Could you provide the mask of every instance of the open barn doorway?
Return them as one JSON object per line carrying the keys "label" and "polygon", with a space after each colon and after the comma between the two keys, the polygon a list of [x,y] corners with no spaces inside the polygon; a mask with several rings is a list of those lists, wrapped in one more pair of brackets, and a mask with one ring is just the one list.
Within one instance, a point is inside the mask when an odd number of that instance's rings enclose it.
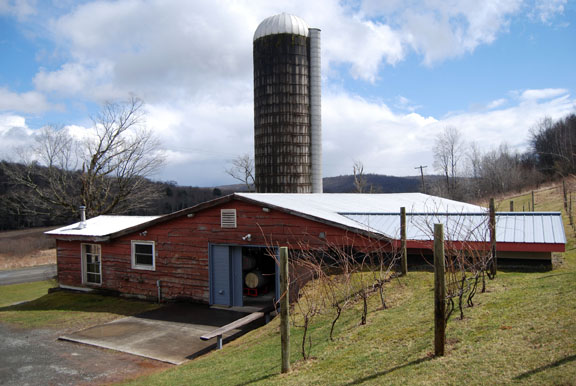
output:
{"label": "open barn doorway", "polygon": [[248,247],[241,247],[242,252],[243,302],[244,306],[262,307],[271,306],[277,297],[278,277],[277,250],[264,247],[259,247],[252,246]]}
{"label": "open barn doorway", "polygon": [[221,306],[243,306],[266,307],[272,305],[274,300],[278,298],[278,277],[277,258],[278,250],[274,248],[269,248],[262,246],[239,246],[214,244],[210,246],[209,262],[210,290],[210,304]]}

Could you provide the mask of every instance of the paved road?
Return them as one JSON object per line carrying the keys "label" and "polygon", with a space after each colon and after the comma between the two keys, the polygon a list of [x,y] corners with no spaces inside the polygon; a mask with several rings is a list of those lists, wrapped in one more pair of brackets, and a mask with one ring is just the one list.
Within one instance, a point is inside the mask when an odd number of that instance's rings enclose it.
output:
{"label": "paved road", "polygon": [[33,267],[14,270],[0,271],[0,285],[6,285],[23,283],[46,280],[55,277],[57,272],[55,263],[52,265],[45,265]]}

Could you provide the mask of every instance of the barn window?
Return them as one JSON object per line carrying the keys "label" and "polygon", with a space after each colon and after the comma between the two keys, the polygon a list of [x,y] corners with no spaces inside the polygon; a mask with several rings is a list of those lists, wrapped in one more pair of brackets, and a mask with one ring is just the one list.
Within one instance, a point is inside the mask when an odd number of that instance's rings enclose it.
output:
{"label": "barn window", "polygon": [[224,228],[236,228],[237,224],[236,209],[222,209],[221,212],[221,227]]}
{"label": "barn window", "polygon": [[83,283],[88,284],[99,285],[102,283],[101,266],[101,249],[100,245],[96,244],[82,244],[82,265]]}
{"label": "barn window", "polygon": [[132,269],[155,270],[155,245],[154,241],[132,241]]}

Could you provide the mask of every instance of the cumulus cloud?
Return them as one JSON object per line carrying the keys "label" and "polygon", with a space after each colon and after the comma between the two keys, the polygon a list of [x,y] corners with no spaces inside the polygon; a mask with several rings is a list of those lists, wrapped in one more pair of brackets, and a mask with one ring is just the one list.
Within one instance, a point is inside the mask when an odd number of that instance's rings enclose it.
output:
{"label": "cumulus cloud", "polygon": [[544,23],[549,23],[553,17],[554,17],[558,14],[561,14],[564,10],[565,5],[568,3],[568,0],[536,0],[531,13],[531,16],[539,20]]}
{"label": "cumulus cloud", "polygon": [[6,15],[15,16],[18,20],[23,20],[32,15],[36,14],[36,0],[0,0],[0,15]]}
{"label": "cumulus cloud", "polygon": [[44,95],[36,91],[32,91],[20,93],[14,92],[4,87],[0,87],[0,111],[16,111],[24,113],[37,113],[46,111],[54,107],[49,103]]}
{"label": "cumulus cloud", "polygon": [[526,101],[535,101],[543,99],[548,99],[557,97],[563,95],[568,94],[568,90],[564,89],[558,89],[548,88],[546,89],[531,89],[523,91],[520,95],[520,99]]}
{"label": "cumulus cloud", "polygon": [[[508,101],[507,107],[495,108],[489,111],[449,114],[445,117],[425,117],[416,113],[403,114],[391,111],[385,104],[366,100],[349,94],[341,93],[334,95],[328,95],[324,100],[324,120],[323,124],[325,175],[329,176],[351,172],[353,160],[361,160],[364,164],[367,172],[395,175],[413,175],[415,166],[432,164],[432,148],[434,139],[446,126],[453,126],[460,130],[465,138],[473,138],[483,151],[487,151],[506,143],[516,150],[523,151],[527,149],[530,128],[545,116],[558,119],[574,111],[576,107],[576,101],[567,94],[556,94],[556,97],[535,100],[532,104],[526,104],[521,96]],[[542,90],[527,90],[535,93]]]}
{"label": "cumulus cloud", "polygon": [[[147,102],[148,126],[158,134],[167,150],[168,164],[159,179],[176,180],[183,184],[209,185],[230,182],[224,172],[227,162],[236,156],[253,151],[252,37],[257,25],[266,17],[284,11],[301,16],[312,26],[322,28],[322,60],[325,90],[323,98],[324,148],[324,175],[349,173],[354,160],[362,160],[368,172],[406,175],[413,174],[416,164],[431,164],[431,144],[434,137],[447,124],[463,129],[466,137],[478,136],[481,144],[488,147],[511,138],[514,146],[521,146],[528,128],[545,114],[556,117],[574,110],[574,101],[565,89],[522,90],[489,102],[476,111],[430,117],[417,114],[419,106],[402,95],[388,102],[363,98],[344,88],[333,91],[346,75],[364,82],[377,82],[384,67],[398,65],[415,52],[426,65],[436,65],[445,60],[472,52],[480,46],[490,44],[508,30],[511,19],[530,8],[543,22],[563,11],[564,0],[492,0],[358,1],[319,0],[313,2],[301,0],[230,0],[185,2],[173,0],[133,0],[117,2],[95,0],[60,10],[48,23],[46,37],[56,46],[53,53],[61,62],[44,64],[33,79],[36,91],[16,93],[0,87],[0,110],[36,113],[52,109],[45,96],[100,102],[135,94]],[[0,0],[0,13],[16,14],[16,5],[22,4],[20,15],[33,14],[33,2]],[[32,135],[25,122],[14,123],[12,135],[24,140]],[[71,125],[68,130],[80,136],[88,129]],[[7,128],[0,135],[9,137]]]}
{"label": "cumulus cloud", "polygon": [[4,113],[6,114],[0,114],[0,154],[2,154],[2,159],[17,161],[19,159],[20,149],[28,146],[33,142],[34,132],[27,126],[25,117],[17,115]]}

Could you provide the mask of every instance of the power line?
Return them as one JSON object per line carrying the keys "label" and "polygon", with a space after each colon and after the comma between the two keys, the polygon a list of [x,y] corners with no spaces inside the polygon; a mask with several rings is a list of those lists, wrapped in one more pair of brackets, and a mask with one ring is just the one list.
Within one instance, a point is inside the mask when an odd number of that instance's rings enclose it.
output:
{"label": "power line", "polygon": [[421,175],[421,179],[422,191],[425,195],[426,194],[426,190],[425,186],[423,170],[425,168],[427,168],[427,165],[423,165],[413,168],[416,169],[420,169]]}

